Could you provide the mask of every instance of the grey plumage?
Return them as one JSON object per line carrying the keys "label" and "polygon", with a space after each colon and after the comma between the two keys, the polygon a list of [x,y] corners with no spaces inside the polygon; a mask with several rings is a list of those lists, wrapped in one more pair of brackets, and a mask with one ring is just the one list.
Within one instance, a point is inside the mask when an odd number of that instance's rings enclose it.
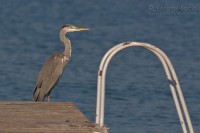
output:
{"label": "grey plumage", "polygon": [[65,37],[65,34],[68,32],[78,31],[85,30],[90,30],[86,28],[79,28],[72,25],[66,25],[62,27],[60,31],[60,39],[63,43],[65,45],[65,49],[63,53],[56,53],[49,57],[43,65],[39,73],[35,88],[33,94],[33,99],[36,101],[44,101],[47,96],[48,98],[48,102],[50,99],[50,95],[51,91],[58,81],[62,74],[66,65],[67,65],[71,57],[71,43],[69,39]]}
{"label": "grey plumage", "polygon": [[[39,73],[39,74],[35,89],[34,93],[33,97],[34,96],[35,101],[44,101],[45,97],[49,96],[53,87],[55,86],[63,72],[66,65],[67,63],[68,65],[69,60],[65,60],[63,59],[64,55],[60,53],[57,53],[53,55],[48,59],[47,60],[42,67],[40,72]],[[64,60],[63,62],[62,64],[62,60]]]}

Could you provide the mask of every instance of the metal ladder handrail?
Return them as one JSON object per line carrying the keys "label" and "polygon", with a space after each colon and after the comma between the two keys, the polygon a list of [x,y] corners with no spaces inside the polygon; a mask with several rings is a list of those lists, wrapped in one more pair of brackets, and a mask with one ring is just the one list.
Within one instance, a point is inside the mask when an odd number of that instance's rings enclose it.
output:
{"label": "metal ladder handrail", "polygon": [[[97,98],[96,117],[96,124],[103,128],[104,124],[104,116],[105,96],[105,81],[107,68],[110,61],[114,55],[123,49],[128,48],[126,47],[136,46],[143,47],[153,52],[160,60],[163,66],[166,73],[167,79],[169,80],[169,84],[172,94],[175,104],[180,121],[183,131],[183,133],[188,133],[188,129],[190,133],[194,133],[193,127],[191,122],[190,118],[185,102],[181,89],[176,73],[173,67],[171,62],[164,52],[158,48],[150,44],[137,42],[124,42],[126,43],[121,43],[111,48],[104,56],[100,64],[98,74],[97,94]],[[186,127],[186,124],[183,118],[185,117],[188,127]],[[178,98],[176,92],[178,93],[179,99]],[[181,105],[180,107],[179,101],[180,100]],[[184,113],[184,117],[182,113],[183,111]],[[172,83],[173,81],[174,83],[174,84]]]}

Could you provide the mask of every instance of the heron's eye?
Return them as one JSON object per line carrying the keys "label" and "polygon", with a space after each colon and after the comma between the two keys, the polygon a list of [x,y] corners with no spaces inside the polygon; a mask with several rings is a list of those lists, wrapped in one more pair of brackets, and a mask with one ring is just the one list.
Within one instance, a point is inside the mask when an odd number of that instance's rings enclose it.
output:
{"label": "heron's eye", "polygon": [[71,24],[70,28],[75,29],[76,27],[72,25]]}
{"label": "heron's eye", "polygon": [[61,29],[67,27],[71,29],[76,29],[76,27],[72,25],[68,24],[64,25]]}

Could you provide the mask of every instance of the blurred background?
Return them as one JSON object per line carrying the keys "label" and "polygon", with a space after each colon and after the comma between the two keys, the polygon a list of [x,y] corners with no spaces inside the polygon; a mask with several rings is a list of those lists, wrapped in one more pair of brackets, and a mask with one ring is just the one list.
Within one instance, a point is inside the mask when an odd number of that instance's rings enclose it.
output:
{"label": "blurred background", "polygon": [[[200,16],[200,2],[197,0],[190,1],[182,0],[172,1],[174,0],[154,0],[150,1],[128,0],[119,1],[113,0],[87,0],[89,1],[78,0],[74,1],[70,0],[36,0],[32,1],[22,0],[0,0],[0,7],[0,101],[32,101],[32,95],[40,68],[46,59],[52,54],[57,51],[61,51],[65,48],[59,39],[59,30],[65,24],[71,24],[82,27],[87,27],[91,29],[90,31],[70,33],[66,36],[71,40],[72,46],[72,57],[59,82],[52,92],[52,101],[74,102],[80,109],[91,121],[95,122],[97,72],[100,62],[106,51],[117,44],[127,41],[136,41],[150,43],[160,48],[168,55],[172,62],[179,78],[195,131],[200,132],[200,116],[199,112],[200,108],[200,104],[199,100],[200,94],[200,32],[199,28]],[[165,74],[161,64],[157,57],[147,50],[142,48],[135,47],[126,49],[115,56],[111,62],[108,69],[106,87],[106,98],[105,123],[110,129],[110,133],[131,133],[135,132],[146,133],[159,133],[182,132],[178,117]]]}

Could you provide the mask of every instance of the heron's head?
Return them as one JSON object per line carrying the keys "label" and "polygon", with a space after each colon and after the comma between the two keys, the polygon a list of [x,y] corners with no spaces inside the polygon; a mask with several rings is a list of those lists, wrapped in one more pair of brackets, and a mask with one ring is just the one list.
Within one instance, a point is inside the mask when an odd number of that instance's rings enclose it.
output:
{"label": "heron's head", "polygon": [[64,33],[68,32],[81,31],[86,30],[90,30],[88,28],[78,27],[68,24],[65,25],[60,29],[66,32]]}

